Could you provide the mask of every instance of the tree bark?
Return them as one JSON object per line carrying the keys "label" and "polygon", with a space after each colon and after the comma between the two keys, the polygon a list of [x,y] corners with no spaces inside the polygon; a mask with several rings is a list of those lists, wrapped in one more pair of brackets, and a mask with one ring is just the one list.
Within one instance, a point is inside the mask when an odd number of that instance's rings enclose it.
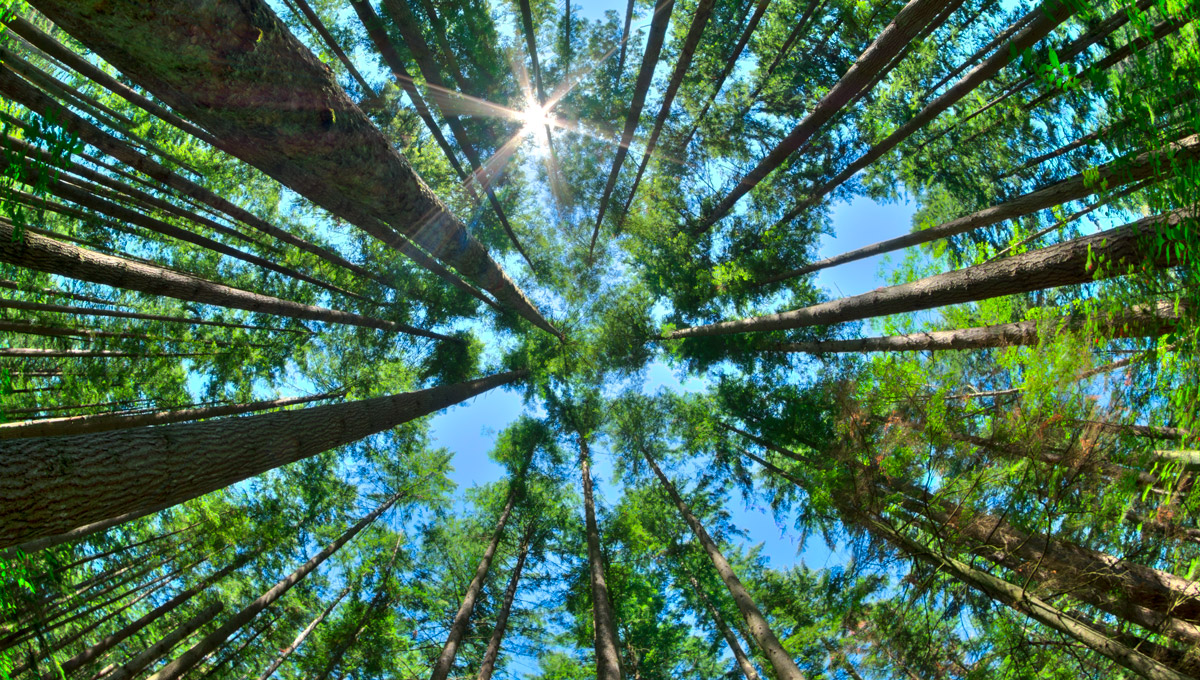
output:
{"label": "tree bark", "polygon": [[346,394],[342,391],[309,396],[216,406],[151,412],[137,415],[128,415],[109,413],[0,424],[0,440],[11,439],[76,435],[182,422],[254,412],[340,397]]}
{"label": "tree bark", "polygon": [[712,210],[703,220],[695,231],[697,236],[706,232],[732,209],[739,200],[783,164],[860,92],[872,83],[874,76],[878,73],[923,30],[941,14],[948,4],[954,6],[961,5],[962,0],[910,0],[804,119],[748,173],[740,179],[738,183]]}
{"label": "tree bark", "polygon": [[474,281],[540,329],[559,335],[479,244],[422,181],[408,162],[345,94],[321,62],[302,46],[262,0],[217,5],[162,1],[151,6],[125,0],[99,7],[85,6],[71,0],[38,0],[35,7],[90,49],[212,135],[220,149],[243,160],[327,210],[388,244],[392,239],[380,225],[388,225]]}
{"label": "tree bark", "polygon": [[374,90],[357,69],[328,30],[320,18],[306,0],[295,0],[296,5],[326,45],[344,65],[351,76],[361,87],[365,96],[372,99],[376,97]]}
{"label": "tree bark", "polygon": [[[312,334],[306,330],[277,327],[267,327],[191,318],[92,308],[25,301],[0,298],[0,308],[79,315],[137,319],[173,323],[181,323],[231,328],[300,334]],[[117,304],[110,302],[100,302],[109,305]]]}
{"label": "tree bark", "polygon": [[655,6],[648,35],[643,58],[628,111],[625,116],[624,127],[603,192],[600,197],[598,214],[591,238],[589,249],[589,261],[591,261],[600,229],[622,165],[640,122],[641,114],[659,56],[664,42],[666,30],[674,8],[674,0],[658,0]]}
{"label": "tree bark", "polygon": [[[1172,266],[1176,259],[1173,247],[1169,253],[1152,246],[1152,230],[1160,223],[1172,224],[1191,218],[1187,212],[1178,211],[1167,215],[1150,217],[1128,225],[1000,260],[927,277],[914,282],[876,289],[870,292],[781,313],[676,330],[663,336],[669,339],[779,330],[829,324],[921,310],[1062,286],[1085,283],[1122,274],[1127,267],[1152,266],[1158,268]],[[1097,269],[1097,262],[1105,263],[1102,269]]]}
{"label": "tree bark", "polygon": [[729,591],[740,613],[744,618],[751,636],[767,658],[778,680],[804,680],[804,676],[790,655],[783,647],[747,590],[738,578],[714,541],[697,519],[673,485],[647,451],[643,449],[642,454],[652,470],[679,510],[684,519],[700,542]]}
{"label": "tree bark", "polygon": [[734,634],[718,610],[703,591],[697,580],[689,574],[688,579],[693,589],[711,615],[717,628],[729,647],[741,672],[746,680],[759,680],[759,675]]}
{"label": "tree bark", "polygon": [[523,569],[528,553],[530,542],[537,526],[531,522],[522,538],[518,549],[517,560],[504,595],[501,607],[497,616],[493,632],[480,664],[476,680],[489,680],[492,676],[506,629],[507,623]]}
{"label": "tree bark", "polygon": [[526,372],[515,371],[461,383],[391,396],[246,417],[63,437],[15,440],[0,451],[0,465],[7,471],[0,482],[0,548],[65,531],[80,522],[94,522],[110,517],[176,504],[274,468],[396,426],[522,378]]}
{"label": "tree bark", "polygon": [[235,633],[249,623],[263,610],[275,602],[371,523],[403,496],[405,492],[397,492],[310,559],[181,655],[150,676],[149,680],[171,680],[178,678],[196,665],[205,655],[218,649]]}
{"label": "tree bark", "polygon": [[897,531],[882,519],[873,519],[870,526],[914,559],[924,561],[946,572],[957,580],[989,597],[1022,613],[1050,628],[1076,640],[1103,656],[1143,677],[1155,680],[1184,680],[1188,677],[1162,664],[1079,622],[1018,586],[981,571],[934,551]]}
{"label": "tree bark", "polygon": [[506,524],[510,516],[516,500],[519,480],[515,478],[511,481],[511,486],[507,501],[500,515],[490,541],[481,558],[474,576],[453,619],[447,639],[435,662],[431,674],[431,680],[447,680],[460,644],[466,632],[477,599],[482,589],[499,544]]}
{"label": "tree bark", "polygon": [[1132,159],[1121,159],[1097,168],[1099,175],[1094,181],[1080,174],[1038,190],[935,226],[869,245],[776,275],[759,280],[753,285],[762,285],[789,279],[838,265],[965,233],[1055,206],[1082,199],[1100,191],[1105,187],[1129,184],[1143,180],[1167,177],[1171,174],[1169,159],[1187,160],[1200,156],[1200,135],[1192,135],[1159,151],[1142,153]]}
{"label": "tree bark", "polygon": [[196,615],[180,624],[171,632],[109,674],[104,676],[104,680],[130,680],[139,674],[142,670],[170,652],[175,646],[218,616],[224,609],[224,603],[217,602],[207,607]]}
{"label": "tree bark", "polygon": [[[852,339],[768,344],[761,349],[769,351],[816,354],[858,352],[963,350],[1017,346],[1037,345],[1048,329],[1051,337],[1061,332],[1082,330],[1088,327],[1088,319],[1078,317],[1065,317],[1048,325],[1043,321],[1025,321],[944,331],[934,331],[901,335]],[[1180,316],[1170,302],[1162,302],[1153,309],[1136,309],[1125,315],[1099,321],[1097,325],[1101,334],[1109,334],[1113,337],[1156,337],[1173,331]]]}
{"label": "tree bark", "polygon": [[437,339],[450,339],[443,335],[405,325],[352,313],[303,304],[227,286],[195,276],[176,272],[165,268],[93,252],[26,231],[19,242],[13,242],[13,228],[0,222],[0,261],[35,270],[91,282],[189,301],[302,319],[345,324],[405,333]]}
{"label": "tree bark", "polygon": [[[693,57],[712,12],[716,0],[700,0],[686,35],[669,82],[663,94],[660,109],[642,155],[641,161],[621,213],[618,217],[618,224],[630,208],[638,187],[656,147],[658,139],[669,116],[673,101],[691,64]],[[631,12],[634,4],[632,0],[629,5]],[[627,18],[626,27],[626,35],[629,27]],[[622,55],[624,50],[622,43]]]}
{"label": "tree bark", "polygon": [[596,518],[590,467],[590,452],[585,436],[579,432],[580,460],[584,502],[587,549],[594,619],[594,638],[597,680],[623,680],[616,629],[608,593],[598,526]]}

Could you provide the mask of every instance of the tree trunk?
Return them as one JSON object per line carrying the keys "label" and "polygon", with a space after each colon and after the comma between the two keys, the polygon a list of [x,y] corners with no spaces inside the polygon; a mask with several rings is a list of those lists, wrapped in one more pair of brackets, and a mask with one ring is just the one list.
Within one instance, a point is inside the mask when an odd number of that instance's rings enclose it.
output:
{"label": "tree trunk", "polygon": [[[781,313],[676,330],[666,335],[669,339],[779,330],[837,323],[921,310],[1068,285],[1079,284],[1123,274],[1127,267],[1168,267],[1175,261],[1175,249],[1166,254],[1152,245],[1153,230],[1161,223],[1173,224],[1189,218],[1186,212],[1178,211],[1167,215],[1150,217],[1128,225],[1000,260],[927,277],[914,282],[881,288],[870,292]],[[1097,269],[1097,262],[1103,262],[1103,268]]]}
{"label": "tree trunk", "polygon": [[372,88],[354,65],[328,30],[318,15],[311,7],[306,0],[295,0],[296,5],[326,45],[344,65],[347,71],[363,90],[365,96],[373,100],[376,96]]}
{"label": "tree trunk", "polygon": [[767,658],[778,680],[804,680],[804,676],[790,655],[783,647],[749,593],[734,572],[714,541],[688,507],[676,489],[647,451],[643,450],[643,456],[662,485],[678,508],[682,516],[704,548],[718,573],[728,589],[739,611],[745,620],[751,636]]}
{"label": "tree trunk", "polygon": [[517,560],[504,595],[502,604],[497,617],[492,635],[480,664],[476,680],[489,680],[492,676],[506,629],[507,621],[509,617],[524,565],[528,554],[529,547],[536,525],[531,523],[522,538],[518,549]]}
{"label": "tree trunk", "polygon": [[0,466],[7,471],[0,482],[0,548],[67,530],[78,522],[98,521],[108,517],[179,503],[274,468],[396,426],[522,378],[526,372],[515,371],[448,386],[442,386],[404,394],[246,417],[64,437],[15,440],[0,451]]}
{"label": "tree trunk", "polygon": [[741,672],[746,680],[759,680],[759,675],[734,634],[720,613],[707,596],[694,576],[688,575],[689,581],[694,591],[701,600],[713,619],[716,626],[729,647]]}
{"label": "tree trunk", "polygon": [[872,83],[874,78],[902,50],[942,13],[948,4],[955,7],[962,4],[960,0],[910,0],[838,81],[793,130],[762,159],[707,215],[695,231],[697,236],[706,232],[732,209],[735,204],[805,144],[858,94]]}
{"label": "tree trunk", "polygon": [[[641,161],[621,213],[618,217],[618,224],[630,208],[638,187],[656,147],[657,141],[668,118],[673,101],[691,64],[693,57],[712,12],[716,0],[700,0],[683,43],[668,85],[663,94],[660,109],[642,155]],[[626,28],[626,36],[628,33],[629,23],[627,17]],[[631,12],[634,2],[630,0],[629,8]],[[622,56],[625,51],[622,43]]]}
{"label": "tree trunk", "polygon": [[406,325],[342,311],[312,306],[227,286],[195,276],[176,272],[165,268],[93,252],[29,232],[23,233],[21,241],[13,242],[13,227],[0,222],[0,261],[31,269],[96,283],[135,290],[152,295],[162,295],[182,300],[309,320],[337,323],[404,333],[443,340],[451,337]]}
{"label": "tree trunk", "polygon": [[401,491],[393,495],[314,556],[188,650],[153,674],[149,680],[165,680],[178,678],[196,665],[205,655],[218,649],[235,633],[253,620],[261,611],[275,602],[371,523],[403,496],[405,492]]}
{"label": "tree trunk", "polygon": [[[1025,321],[962,329],[916,333],[903,335],[852,339],[769,344],[762,348],[767,351],[798,352],[813,354],[856,352],[963,350],[1017,346],[1037,345],[1048,329],[1052,338],[1060,332],[1085,330],[1089,325],[1087,318],[1065,317],[1049,327],[1042,321]],[[1160,302],[1153,310],[1140,308],[1110,320],[1102,320],[1097,323],[1100,333],[1109,333],[1114,337],[1156,337],[1173,331],[1180,316],[1170,302]]]}
{"label": "tree trunk", "polygon": [[[303,330],[278,327],[267,327],[207,320],[202,319],[132,312],[33,302],[0,298],[0,308],[19,309],[28,311],[58,313],[78,315],[124,318],[158,321],[169,323],[181,323],[229,328],[298,334],[312,334],[307,329]],[[104,302],[102,304],[114,305],[116,303]]]}
{"label": "tree trunk", "polygon": [[328,399],[335,399],[345,395],[344,391],[309,396],[187,409],[154,411],[137,415],[128,415],[109,413],[0,424],[0,440],[11,439],[76,435],[158,425],[249,413]]}
{"label": "tree trunk", "polygon": [[788,221],[816,203],[861,170],[893,149],[915,132],[923,128],[934,119],[999,72],[1026,49],[1030,48],[1078,11],[1079,5],[1061,0],[1048,0],[1027,14],[1028,23],[1005,45],[996,49],[987,59],[926,106],[912,118],[853,162],[834,178],[822,186],[815,188],[803,202],[787,214],[781,221]]}
{"label": "tree trunk", "polygon": [[[149,5],[123,0],[100,7],[84,6],[70,0],[37,0],[36,8],[112,65],[211,134],[220,149],[252,165],[327,210],[388,244],[392,239],[384,225],[390,225],[488,291],[537,327],[559,336],[460,221],[433,195],[408,162],[345,94],[321,62],[299,43],[262,0],[252,0],[234,5],[165,2]],[[218,32],[203,30],[203,26],[222,26]],[[191,45],[181,53],[178,45]]]}
{"label": "tree trunk", "polygon": [[596,519],[590,465],[590,451],[585,437],[581,432],[578,436],[584,502],[587,551],[593,604],[596,669],[597,680],[623,680],[623,675],[621,668],[616,629],[608,593],[598,525]]}
{"label": "tree trunk", "polygon": [[1169,157],[1184,160],[1200,156],[1200,135],[1192,135],[1160,151],[1142,153],[1132,159],[1120,159],[1095,169],[1100,173],[1096,179],[1086,178],[1081,174],[1005,202],[935,226],[869,245],[758,281],[755,286],[785,280],[834,266],[961,234],[1069,202],[1079,200],[1110,187],[1169,176]]}
{"label": "tree trunk", "polygon": [[1129,648],[1117,641],[1092,629],[1070,617],[1022,588],[936,552],[897,531],[882,519],[872,519],[870,526],[914,559],[924,561],[947,573],[964,584],[977,590],[985,595],[1022,613],[1056,631],[1076,640],[1101,655],[1145,678],[1156,680],[1186,680],[1186,676],[1171,669],[1143,654]]}
{"label": "tree trunk", "polygon": [[347,587],[301,631],[289,645],[281,650],[280,654],[264,671],[257,680],[268,680],[283,663],[307,638],[349,592],[351,588]]}
{"label": "tree trunk", "polygon": [[600,198],[598,214],[591,238],[588,261],[592,260],[598,235],[623,163],[640,121],[641,114],[664,41],[667,27],[674,8],[674,0],[658,0],[655,6],[649,30],[643,58],[628,111],[625,116],[624,127],[606,183]]}
{"label": "tree trunk", "polygon": [[508,499],[500,515],[490,541],[477,567],[476,573],[470,583],[451,624],[448,637],[434,664],[431,674],[431,680],[447,680],[460,644],[466,632],[477,599],[482,589],[502,536],[504,528],[510,516],[517,497],[519,479],[513,478],[511,484]]}
{"label": "tree trunk", "polygon": [[[624,73],[628,42],[630,38],[630,30],[636,2],[636,0],[629,0],[627,4],[619,50],[617,72],[618,80]],[[529,0],[522,0],[527,3]]]}
{"label": "tree trunk", "polygon": [[145,668],[167,654],[179,643],[211,621],[224,610],[224,603],[217,602],[207,607],[193,617],[182,623],[171,632],[160,639],[151,646],[135,656],[120,667],[104,677],[104,680],[130,680],[138,675]]}

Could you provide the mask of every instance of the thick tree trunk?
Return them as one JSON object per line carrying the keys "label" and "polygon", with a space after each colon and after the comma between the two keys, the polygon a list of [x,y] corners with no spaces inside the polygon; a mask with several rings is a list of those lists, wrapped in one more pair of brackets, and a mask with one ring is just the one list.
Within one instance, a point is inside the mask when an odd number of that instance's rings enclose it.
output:
{"label": "thick tree trunk", "polygon": [[485,581],[517,497],[519,479],[513,478],[511,482],[508,498],[498,520],[490,541],[481,558],[474,576],[452,621],[447,639],[435,662],[431,674],[431,680],[447,680],[460,644],[467,630],[474,607]]}
{"label": "thick tree trunk", "polygon": [[703,234],[730,211],[737,202],[770,174],[782,165],[858,94],[872,83],[874,78],[902,50],[942,13],[948,4],[954,6],[961,5],[962,0],[910,0],[840,79],[792,131],[778,144],[717,204],[696,229],[696,235]]}
{"label": "thick tree trunk", "polygon": [[1080,284],[1123,274],[1128,267],[1152,266],[1158,268],[1171,266],[1175,260],[1174,248],[1168,254],[1152,245],[1153,230],[1160,224],[1173,224],[1190,218],[1181,211],[1166,215],[1150,217],[1128,225],[1000,260],[928,277],[909,283],[880,288],[870,292],[786,312],[677,330],[666,335],[669,339],[768,331],[837,323],[921,310],[1068,285]]}
{"label": "thick tree trunk", "polygon": [[623,130],[603,192],[600,197],[598,214],[591,238],[589,249],[589,262],[594,252],[597,238],[623,163],[640,121],[641,114],[659,56],[664,42],[666,30],[674,8],[674,0],[658,0],[655,6],[649,30],[643,58],[628,110],[626,113]]}
{"label": "thick tree trunk", "polygon": [[332,611],[349,592],[351,588],[346,588],[309,623],[294,639],[288,646],[282,649],[279,655],[263,672],[257,680],[268,680],[287,659],[311,634],[316,628]]}
{"label": "thick tree trunk", "polygon": [[[761,348],[768,351],[797,352],[815,354],[860,352],[963,350],[1030,345],[1037,345],[1048,330],[1051,337],[1063,331],[1078,331],[1090,327],[1087,318],[1066,317],[1048,325],[1041,321],[1026,321],[954,330],[925,332],[902,335],[853,339],[770,344]],[[1153,310],[1137,309],[1111,320],[1100,320],[1097,324],[1099,333],[1116,337],[1156,337],[1173,331],[1180,316],[1172,303],[1162,302]]]}
{"label": "thick tree trunk", "polygon": [[714,623],[729,647],[741,672],[746,680],[760,680],[759,675],[743,649],[740,643],[720,613],[707,596],[696,579],[688,574],[688,579],[694,591],[701,600],[713,619]]}
{"label": "thick tree trunk", "polygon": [[804,676],[790,655],[784,648],[748,592],[714,541],[697,519],[673,485],[647,451],[643,450],[643,456],[660,482],[703,547],[726,586],[745,621],[751,636],[767,658],[778,680],[804,680]]}
{"label": "thick tree trunk", "polygon": [[7,471],[0,482],[0,548],[64,531],[77,524],[179,503],[285,464],[308,457],[439,410],[525,376],[522,370],[452,385],[358,401],[244,417],[93,434],[11,441],[0,453],[0,466]]}
{"label": "thick tree trunk", "polygon": [[1143,677],[1155,680],[1184,680],[1188,677],[1115,640],[1092,629],[1031,594],[1027,590],[936,552],[899,532],[884,520],[874,519],[870,521],[871,529],[885,537],[915,560],[927,562],[987,596],[1022,613],[1054,630],[1078,641],[1092,650]]}
{"label": "thick tree trunk", "polygon": [[1096,169],[1099,174],[1095,181],[1080,174],[1038,190],[935,226],[869,245],[758,281],[756,285],[778,282],[834,266],[961,234],[1069,202],[1079,200],[1101,191],[1105,187],[1112,187],[1167,176],[1170,172],[1169,157],[1182,161],[1200,156],[1200,135],[1192,135],[1160,151],[1143,153],[1131,159],[1120,159]]}
{"label": "thick tree trunk", "polygon": [[[277,327],[268,327],[207,320],[195,318],[181,317],[114,310],[92,308],[25,301],[0,298],[0,308],[15,309],[38,312],[61,313],[65,314],[135,319],[209,326],[301,334],[312,333],[306,330]],[[100,304],[114,305],[115,303],[105,301]]]}
{"label": "thick tree trunk", "polygon": [[338,86],[331,73],[290,32],[262,0],[230,4],[156,3],[152,6],[124,0],[96,8],[68,0],[38,0],[35,7],[109,63],[215,137],[218,148],[250,164],[319,205],[386,243],[392,241],[387,224],[483,287],[536,326],[558,335],[459,220],[433,194],[405,159]]}
{"label": "thick tree trunk", "polygon": [[452,339],[447,336],[405,325],[352,313],[313,306],[247,291],[153,265],[144,264],[83,249],[29,232],[23,233],[21,241],[13,242],[13,228],[0,222],[0,260],[26,268],[91,282],[189,301],[308,320],[345,324],[411,334],[438,339]]}
{"label": "thick tree trunk", "polygon": [[590,464],[590,452],[585,436],[579,433],[580,461],[584,502],[586,538],[591,590],[593,603],[596,670],[597,680],[624,680],[621,668],[616,628],[608,593],[603,556],[601,550],[600,535],[596,518]]}
{"label": "thick tree trunk", "polygon": [[0,440],[25,438],[76,435],[182,422],[232,415],[237,415],[340,397],[345,395],[345,391],[327,393],[310,396],[197,408],[157,411],[136,415],[126,415],[109,413],[0,424]]}
{"label": "thick tree trunk", "polygon": [[502,602],[489,643],[482,658],[476,680],[487,680],[491,679],[505,633],[507,623],[528,553],[530,543],[537,526],[531,522],[521,540],[518,550],[516,563],[513,568],[511,577],[505,591]]}
{"label": "thick tree trunk", "polygon": [[178,678],[196,665],[206,655],[218,649],[234,634],[250,622],[263,610],[275,602],[370,524],[404,495],[403,491],[393,495],[314,556],[181,655],[154,673],[149,680],[171,680]]}
{"label": "thick tree trunk", "polygon": [[[628,211],[636,193],[637,189],[656,147],[658,139],[667,120],[675,97],[690,66],[693,57],[712,12],[716,0],[700,0],[686,35],[669,82],[662,96],[661,106],[650,135],[646,142],[641,161],[618,220],[619,223]],[[629,4],[632,11],[633,0]],[[629,28],[627,19],[626,34]],[[622,43],[622,55],[624,50]]]}

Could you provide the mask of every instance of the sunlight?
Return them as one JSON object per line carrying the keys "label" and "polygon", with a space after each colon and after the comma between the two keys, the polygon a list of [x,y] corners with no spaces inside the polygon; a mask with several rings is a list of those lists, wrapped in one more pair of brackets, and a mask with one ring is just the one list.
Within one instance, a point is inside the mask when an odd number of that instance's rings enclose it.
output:
{"label": "sunlight", "polygon": [[548,111],[548,107],[541,106],[531,102],[524,110],[520,112],[520,118],[523,123],[525,128],[531,130],[534,128],[547,125],[552,124],[552,119]]}

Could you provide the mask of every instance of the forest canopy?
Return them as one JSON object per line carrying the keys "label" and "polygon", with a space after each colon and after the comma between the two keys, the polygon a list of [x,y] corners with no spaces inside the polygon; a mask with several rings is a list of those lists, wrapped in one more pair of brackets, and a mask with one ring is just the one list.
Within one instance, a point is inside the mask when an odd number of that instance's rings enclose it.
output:
{"label": "forest canopy", "polygon": [[[0,680],[461,679],[979,680],[997,678],[1200,678],[1200,223],[1200,5],[1194,0],[563,0],[3,0],[0,12]],[[450,475],[462,462],[431,433],[434,416],[497,393],[520,404],[520,415],[489,435],[488,457],[501,477],[464,489]],[[764,507],[789,542],[840,556],[821,565],[768,559],[737,519],[742,506]],[[858,201],[913,208],[911,223],[846,225],[837,208]],[[844,296],[819,277],[883,256],[878,288]],[[696,389],[652,388],[665,370]],[[850,248],[847,229],[871,238]]]}

